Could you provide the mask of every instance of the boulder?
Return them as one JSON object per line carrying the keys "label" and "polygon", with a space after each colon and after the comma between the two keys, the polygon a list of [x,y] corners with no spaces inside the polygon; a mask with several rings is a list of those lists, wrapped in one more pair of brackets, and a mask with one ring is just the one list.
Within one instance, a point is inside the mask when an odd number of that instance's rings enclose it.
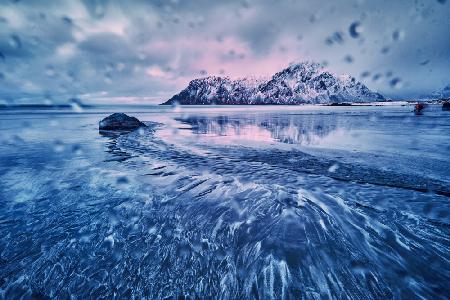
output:
{"label": "boulder", "polygon": [[123,113],[115,113],[105,118],[99,122],[99,130],[123,130],[121,131],[128,130],[133,130],[140,127],[146,127],[146,125],[134,117],[131,117]]}
{"label": "boulder", "polygon": [[442,110],[449,111],[450,111],[450,101],[444,101],[442,104]]}

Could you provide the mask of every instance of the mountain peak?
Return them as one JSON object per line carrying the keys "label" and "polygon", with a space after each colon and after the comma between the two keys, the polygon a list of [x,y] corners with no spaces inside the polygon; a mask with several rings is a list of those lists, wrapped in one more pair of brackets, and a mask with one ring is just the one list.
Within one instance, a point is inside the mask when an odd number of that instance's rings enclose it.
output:
{"label": "mountain peak", "polygon": [[289,69],[293,71],[304,70],[308,69],[315,70],[323,69],[324,67],[324,65],[313,61],[310,61],[306,60],[308,61],[294,62],[290,63],[288,67],[285,70]]}

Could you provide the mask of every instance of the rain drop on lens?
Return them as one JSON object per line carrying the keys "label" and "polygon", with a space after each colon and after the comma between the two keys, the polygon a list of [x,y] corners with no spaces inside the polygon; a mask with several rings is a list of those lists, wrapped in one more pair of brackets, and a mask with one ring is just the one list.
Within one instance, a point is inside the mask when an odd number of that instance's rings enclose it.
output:
{"label": "rain drop on lens", "polygon": [[53,77],[57,74],[56,73],[53,66],[48,66],[47,65],[46,70],[45,72],[48,77]]}
{"label": "rain drop on lens", "polygon": [[360,22],[358,21],[356,21],[352,23],[349,28],[349,33],[352,38],[356,38],[360,37],[361,33],[363,32],[363,28]]}
{"label": "rain drop on lens", "polygon": [[98,18],[102,18],[105,16],[106,12],[105,1],[97,0],[93,0],[95,1],[92,1],[94,6],[93,9],[93,14]]}
{"label": "rain drop on lens", "polygon": [[71,18],[67,16],[63,16],[62,19],[62,20],[66,25],[71,26],[73,25],[73,22]]}
{"label": "rain drop on lens", "polygon": [[373,75],[372,79],[374,82],[378,82],[381,81],[382,78],[382,74],[378,73],[377,73]]}
{"label": "rain drop on lens", "polygon": [[354,59],[351,55],[347,55],[344,57],[344,61],[347,63],[353,63]]}
{"label": "rain drop on lens", "polygon": [[403,30],[396,30],[392,33],[392,37],[393,41],[400,41],[404,39],[405,35],[405,34]]}
{"label": "rain drop on lens", "polygon": [[392,79],[389,82],[390,86],[393,88],[398,89],[402,87],[403,83],[401,79],[397,77]]}
{"label": "rain drop on lens", "polygon": [[72,145],[72,152],[76,155],[78,156],[82,154],[83,152],[81,146],[77,144],[73,144],[75,145]]}
{"label": "rain drop on lens", "polygon": [[339,165],[337,164],[333,164],[333,165],[329,167],[328,172],[332,173],[336,172],[336,171],[339,167]]}
{"label": "rain drop on lens", "polygon": [[118,72],[122,72],[125,68],[125,64],[123,63],[117,63],[116,68],[116,69]]}
{"label": "rain drop on lens", "polygon": [[18,35],[11,35],[9,41],[10,46],[15,49],[20,49],[22,46],[22,42]]}
{"label": "rain drop on lens", "polygon": [[69,101],[71,107],[74,112],[79,113],[84,112],[83,105],[80,99],[76,98],[71,98]]}
{"label": "rain drop on lens", "polygon": [[174,101],[171,105],[173,113],[174,112],[181,112],[181,105],[176,101]]}
{"label": "rain drop on lens", "polygon": [[64,151],[65,147],[62,141],[58,140],[55,140],[54,143],[53,148],[55,152],[60,153]]}
{"label": "rain drop on lens", "polygon": [[371,75],[369,71],[365,71],[361,73],[361,78],[366,78],[370,76]]}
{"label": "rain drop on lens", "polygon": [[129,184],[129,180],[128,177],[123,175],[124,176],[120,176],[116,178],[116,184],[119,186],[127,186]]}

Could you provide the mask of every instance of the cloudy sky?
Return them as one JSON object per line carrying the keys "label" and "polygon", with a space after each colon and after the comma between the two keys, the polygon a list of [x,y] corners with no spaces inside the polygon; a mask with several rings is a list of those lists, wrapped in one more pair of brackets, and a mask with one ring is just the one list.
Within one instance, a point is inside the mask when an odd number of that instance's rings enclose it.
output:
{"label": "cloudy sky", "polygon": [[332,72],[350,74],[361,80],[370,88],[391,97],[401,98],[425,95],[450,84],[450,0],[372,0],[310,1],[298,0],[220,1],[200,0],[96,1],[92,0],[78,1],[24,1],[0,0],[0,103],[49,102],[61,102],[75,96],[87,102],[119,103],[160,103],[179,91],[192,79],[209,75],[237,77],[250,76],[269,76],[294,62],[309,60],[325,63]]}

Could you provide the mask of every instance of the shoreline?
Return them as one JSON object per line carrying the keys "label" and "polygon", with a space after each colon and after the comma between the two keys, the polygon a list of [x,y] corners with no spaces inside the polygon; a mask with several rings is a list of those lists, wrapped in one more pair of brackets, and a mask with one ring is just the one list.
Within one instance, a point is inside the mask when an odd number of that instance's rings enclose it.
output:
{"label": "shoreline", "polygon": [[[233,107],[231,106],[240,107],[266,107],[270,106],[277,107],[353,107],[360,107],[364,106],[368,107],[375,106],[405,106],[414,105],[418,103],[424,103],[430,105],[440,105],[446,101],[444,98],[440,100],[421,101],[417,100],[387,101],[365,102],[355,102],[351,103],[347,102],[338,102],[332,103],[312,104],[308,103],[300,104],[185,104],[175,105],[177,107]],[[13,105],[0,104],[0,110],[18,110],[22,109],[37,110],[41,109],[56,110],[72,110],[74,107],[69,104],[56,104],[52,105],[42,104],[11,104]],[[109,108],[116,108],[127,107],[142,108],[165,107],[173,107],[174,105],[161,103],[162,104],[130,104],[125,103],[121,104],[85,104],[81,107],[82,109]]]}

